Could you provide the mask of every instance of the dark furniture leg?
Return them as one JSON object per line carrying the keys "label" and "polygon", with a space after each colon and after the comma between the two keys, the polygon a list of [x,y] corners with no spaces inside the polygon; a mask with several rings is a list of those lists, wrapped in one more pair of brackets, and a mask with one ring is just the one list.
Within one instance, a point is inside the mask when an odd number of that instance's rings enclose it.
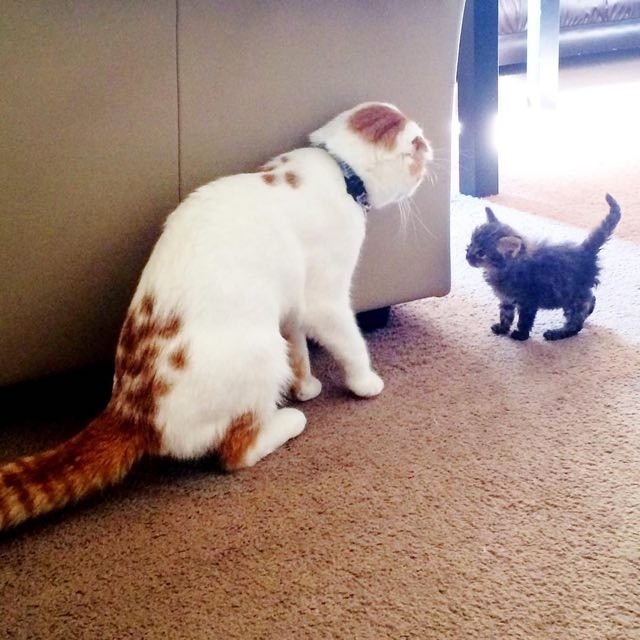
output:
{"label": "dark furniture leg", "polygon": [[362,331],[366,333],[383,328],[387,325],[390,313],[391,306],[387,306],[381,308],[363,312],[356,314],[356,318],[358,325]]}
{"label": "dark furniture leg", "polygon": [[466,0],[461,37],[458,67],[458,115],[461,125],[459,160],[459,187],[461,193],[478,197],[498,194],[498,155],[492,137],[492,133],[498,106],[498,0]]}

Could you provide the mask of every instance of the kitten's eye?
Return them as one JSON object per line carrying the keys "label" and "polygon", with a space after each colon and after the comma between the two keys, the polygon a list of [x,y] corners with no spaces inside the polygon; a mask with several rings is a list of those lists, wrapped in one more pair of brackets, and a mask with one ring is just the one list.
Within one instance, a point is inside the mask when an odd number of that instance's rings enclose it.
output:
{"label": "kitten's eye", "polygon": [[485,253],[484,250],[481,249],[476,252],[476,256],[479,258],[483,258],[485,257]]}

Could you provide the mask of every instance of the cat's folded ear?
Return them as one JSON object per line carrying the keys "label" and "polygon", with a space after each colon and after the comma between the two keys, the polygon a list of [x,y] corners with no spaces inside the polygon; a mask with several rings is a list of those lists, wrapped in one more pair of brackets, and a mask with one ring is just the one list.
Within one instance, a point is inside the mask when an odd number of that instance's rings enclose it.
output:
{"label": "cat's folded ear", "polygon": [[505,236],[500,238],[497,244],[497,249],[499,253],[505,257],[515,257],[524,249],[524,243],[521,237],[514,236]]}
{"label": "cat's folded ear", "polygon": [[499,222],[498,221],[498,220],[491,208],[487,207],[485,209],[487,217],[488,222],[493,223]]}

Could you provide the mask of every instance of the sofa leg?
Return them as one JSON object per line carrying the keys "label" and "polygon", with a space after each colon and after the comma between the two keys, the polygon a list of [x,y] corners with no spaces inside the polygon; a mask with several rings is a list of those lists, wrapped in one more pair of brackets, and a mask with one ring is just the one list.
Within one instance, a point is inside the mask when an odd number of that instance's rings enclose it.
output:
{"label": "sofa leg", "polygon": [[365,333],[374,331],[386,327],[390,314],[390,306],[384,307],[367,311],[356,314],[356,318],[359,328]]}

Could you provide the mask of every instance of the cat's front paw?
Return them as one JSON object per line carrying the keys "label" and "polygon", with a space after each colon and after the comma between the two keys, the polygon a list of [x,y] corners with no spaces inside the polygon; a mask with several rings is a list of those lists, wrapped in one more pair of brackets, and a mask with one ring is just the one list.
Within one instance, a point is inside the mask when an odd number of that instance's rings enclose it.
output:
{"label": "cat's front paw", "polygon": [[491,325],[491,329],[494,334],[499,335],[504,335],[508,333],[509,329],[509,327],[499,323],[498,323]]}
{"label": "cat's front paw", "polygon": [[526,341],[529,337],[529,333],[518,330],[514,330],[510,335],[511,338],[515,340],[522,341]]}
{"label": "cat's front paw", "polygon": [[355,377],[348,378],[345,385],[356,395],[360,397],[372,397],[377,395],[384,389],[384,382],[374,371],[370,371],[365,374]]}
{"label": "cat's front paw", "polygon": [[302,401],[310,400],[316,397],[320,394],[322,387],[321,381],[311,375],[308,379],[298,384],[298,385],[294,390],[294,394],[297,400]]}

